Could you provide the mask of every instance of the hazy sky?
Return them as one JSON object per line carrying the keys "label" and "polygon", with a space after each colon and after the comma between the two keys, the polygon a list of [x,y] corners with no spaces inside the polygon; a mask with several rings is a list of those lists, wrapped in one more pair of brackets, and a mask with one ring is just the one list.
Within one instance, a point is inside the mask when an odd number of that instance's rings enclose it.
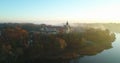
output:
{"label": "hazy sky", "polygon": [[16,21],[21,22],[19,21],[26,22],[30,22],[39,23],[44,22],[48,23],[57,22],[63,22],[67,20],[69,20],[71,22],[114,22],[120,22],[120,0],[0,0],[0,22],[14,22]]}

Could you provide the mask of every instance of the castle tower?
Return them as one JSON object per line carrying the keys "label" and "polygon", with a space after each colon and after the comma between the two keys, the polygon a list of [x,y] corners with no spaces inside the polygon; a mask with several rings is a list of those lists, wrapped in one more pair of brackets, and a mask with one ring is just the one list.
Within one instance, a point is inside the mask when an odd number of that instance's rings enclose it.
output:
{"label": "castle tower", "polygon": [[67,20],[65,27],[66,29],[66,33],[69,33],[71,30],[71,28]]}

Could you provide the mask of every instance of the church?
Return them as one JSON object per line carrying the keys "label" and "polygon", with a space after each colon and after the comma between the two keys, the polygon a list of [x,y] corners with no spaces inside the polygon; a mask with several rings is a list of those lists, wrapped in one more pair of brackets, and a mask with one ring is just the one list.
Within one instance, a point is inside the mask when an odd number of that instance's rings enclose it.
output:
{"label": "church", "polygon": [[65,27],[64,25],[65,29],[66,34],[67,33],[70,33],[71,32],[71,28],[67,20]]}
{"label": "church", "polygon": [[68,22],[68,20],[64,26],[55,26],[47,25],[43,24],[45,25],[42,24],[40,28],[40,33],[45,34],[53,34],[66,33],[70,33],[71,32],[71,28]]}

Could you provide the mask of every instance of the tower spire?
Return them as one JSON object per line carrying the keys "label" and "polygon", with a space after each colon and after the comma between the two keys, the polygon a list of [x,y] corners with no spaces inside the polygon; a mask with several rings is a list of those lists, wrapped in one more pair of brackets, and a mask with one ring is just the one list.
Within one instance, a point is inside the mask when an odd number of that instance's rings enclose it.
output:
{"label": "tower spire", "polygon": [[68,34],[71,30],[70,26],[67,20],[65,27],[66,27],[66,31]]}
{"label": "tower spire", "polygon": [[69,25],[68,21],[67,20],[66,25]]}

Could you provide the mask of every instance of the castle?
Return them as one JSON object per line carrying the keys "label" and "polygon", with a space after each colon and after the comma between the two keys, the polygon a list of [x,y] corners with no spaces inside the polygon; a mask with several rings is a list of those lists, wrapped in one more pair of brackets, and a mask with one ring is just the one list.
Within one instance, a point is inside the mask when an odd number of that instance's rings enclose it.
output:
{"label": "castle", "polygon": [[39,28],[40,33],[45,34],[52,34],[65,33],[70,33],[71,32],[71,28],[68,22],[68,20],[64,26],[53,26],[49,25],[41,24],[40,29]]}

